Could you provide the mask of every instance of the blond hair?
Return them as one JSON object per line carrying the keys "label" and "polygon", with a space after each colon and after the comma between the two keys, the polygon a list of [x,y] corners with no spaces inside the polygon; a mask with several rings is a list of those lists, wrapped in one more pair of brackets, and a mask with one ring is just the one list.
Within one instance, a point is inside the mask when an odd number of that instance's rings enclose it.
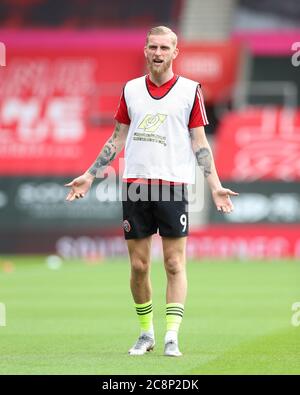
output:
{"label": "blond hair", "polygon": [[165,26],[158,26],[150,29],[147,34],[146,41],[146,45],[148,44],[149,38],[152,35],[165,35],[170,34],[171,36],[172,42],[176,48],[177,44],[177,35],[169,28]]}

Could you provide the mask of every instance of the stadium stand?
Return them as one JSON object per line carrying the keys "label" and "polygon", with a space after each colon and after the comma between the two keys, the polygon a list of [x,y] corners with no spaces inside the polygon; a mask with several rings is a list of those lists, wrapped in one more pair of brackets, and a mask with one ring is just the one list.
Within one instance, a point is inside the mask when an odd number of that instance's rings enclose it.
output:
{"label": "stadium stand", "polygon": [[150,25],[163,23],[174,25],[179,16],[183,0],[154,0],[147,2],[136,0],[130,0],[126,1],[118,0],[110,1],[88,0],[65,0],[63,3],[59,0],[2,0],[0,7],[0,19],[2,27],[19,28],[43,28],[47,27],[58,28],[75,28],[75,29],[112,27],[123,28],[142,27],[146,25]]}

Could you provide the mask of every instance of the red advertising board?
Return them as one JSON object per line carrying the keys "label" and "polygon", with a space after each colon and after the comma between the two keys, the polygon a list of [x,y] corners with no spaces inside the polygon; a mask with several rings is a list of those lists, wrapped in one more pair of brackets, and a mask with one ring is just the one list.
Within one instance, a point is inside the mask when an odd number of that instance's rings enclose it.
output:
{"label": "red advertising board", "polygon": [[[232,38],[235,42],[241,42],[249,48],[252,53],[256,55],[269,56],[291,56],[294,52],[300,48],[299,41],[300,33],[299,29],[280,29],[273,30],[265,29],[267,30],[252,31],[254,30],[244,31],[238,31],[233,33]],[[299,58],[299,51],[298,56]]]}
{"label": "red advertising board", "polygon": [[209,42],[205,43],[197,42],[195,43],[179,43],[180,54],[174,63],[174,69],[177,74],[182,75],[188,78],[198,81],[202,84],[206,103],[213,103],[229,99],[233,89],[237,80],[241,54],[241,45],[231,42]]}
{"label": "red advertising board", "polygon": [[287,226],[281,225],[273,226],[269,225],[253,226],[249,225],[231,226],[225,226],[211,226],[202,229],[191,231],[188,242],[188,256],[192,257],[229,258],[234,258],[245,259],[249,258],[258,259],[270,258],[274,259],[281,258],[300,258],[300,226]]}
{"label": "red advertising board", "polygon": [[[112,131],[113,125],[113,118],[124,83],[130,79],[141,75],[146,71],[143,51],[145,31],[116,31],[104,30],[79,33],[70,31],[32,31],[18,32],[0,31],[0,41],[5,44],[7,51],[6,67],[0,67],[0,174],[13,175],[51,175],[78,174],[87,169]],[[234,85],[238,64],[239,46],[227,43],[202,45],[198,43],[191,45],[179,43],[182,52],[175,62],[177,73],[201,82],[204,86],[205,97],[207,101],[217,101],[225,97]]]}
{"label": "red advertising board", "polygon": [[35,174],[44,175],[77,174],[85,170],[96,156],[105,141],[112,132],[112,126],[105,128],[101,125],[113,125],[113,118],[124,83],[128,80],[142,74],[144,68],[143,43],[141,35],[112,34],[108,32],[94,34],[33,32],[14,34],[0,34],[0,41],[5,42],[7,49],[7,67],[0,67],[0,174]]}
{"label": "red advertising board", "polygon": [[[248,259],[271,259],[290,258],[300,260],[300,226],[270,226],[266,225],[258,226],[212,226],[191,230],[187,245],[187,253],[188,259],[235,259],[239,260]],[[55,253],[65,258],[84,257],[94,257],[127,256],[127,249],[120,224],[119,228],[96,229],[92,227],[84,230],[74,227],[68,231],[55,230],[41,231],[37,232],[30,229],[26,232],[21,233],[8,231],[0,232],[0,249],[2,253]],[[162,252],[160,236],[154,237],[152,249],[153,257],[161,258]]]}
{"label": "red advertising board", "polygon": [[217,131],[214,150],[216,163],[221,179],[250,181],[259,180],[278,180],[291,181],[300,179],[300,111],[297,111],[280,108],[264,107],[266,108],[252,108],[239,112],[234,112],[230,113],[223,118]]}

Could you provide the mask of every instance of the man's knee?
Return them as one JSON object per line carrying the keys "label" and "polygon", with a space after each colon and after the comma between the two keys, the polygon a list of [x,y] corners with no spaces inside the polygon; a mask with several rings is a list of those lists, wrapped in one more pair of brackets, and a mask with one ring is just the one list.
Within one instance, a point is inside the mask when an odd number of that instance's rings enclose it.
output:
{"label": "man's knee", "polygon": [[150,262],[149,261],[147,258],[139,256],[132,256],[131,259],[131,263],[132,273],[137,276],[142,276],[146,275],[149,271]]}
{"label": "man's knee", "polygon": [[184,258],[178,255],[172,255],[168,257],[165,257],[165,265],[166,271],[168,275],[175,275],[183,271],[184,269]]}

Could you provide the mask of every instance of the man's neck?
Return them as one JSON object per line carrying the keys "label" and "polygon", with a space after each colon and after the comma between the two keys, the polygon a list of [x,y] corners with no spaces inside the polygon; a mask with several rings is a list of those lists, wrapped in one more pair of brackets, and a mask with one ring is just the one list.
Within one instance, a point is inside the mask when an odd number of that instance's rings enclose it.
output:
{"label": "man's neck", "polygon": [[174,74],[172,70],[168,70],[167,72],[160,74],[154,74],[150,72],[149,75],[151,81],[158,87],[164,84],[173,78]]}

